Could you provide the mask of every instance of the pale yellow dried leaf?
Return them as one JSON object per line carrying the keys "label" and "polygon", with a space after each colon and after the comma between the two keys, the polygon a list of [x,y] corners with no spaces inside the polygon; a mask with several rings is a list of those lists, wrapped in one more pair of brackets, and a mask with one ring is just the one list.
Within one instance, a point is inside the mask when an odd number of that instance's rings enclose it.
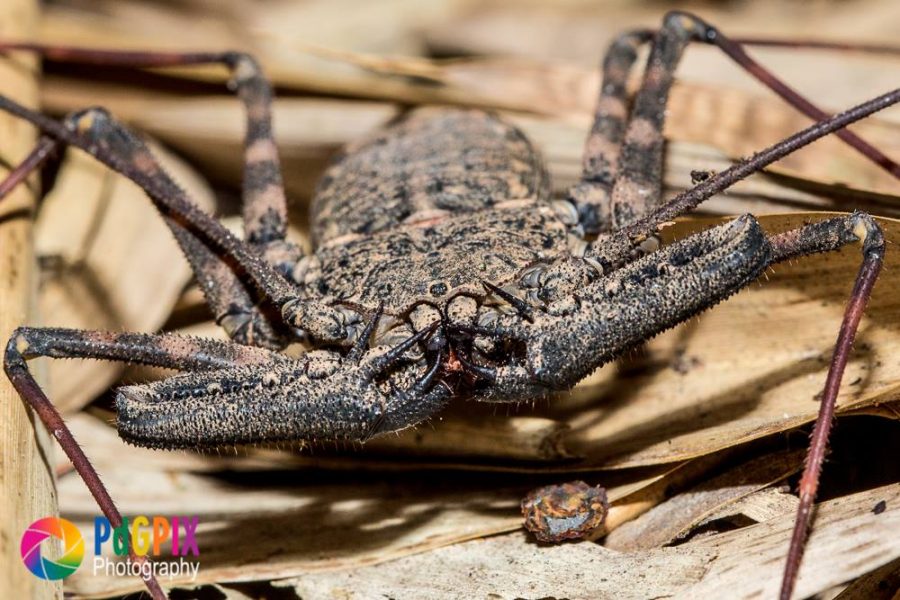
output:
{"label": "pale yellow dried leaf", "polygon": [[721,508],[708,516],[699,525],[701,526],[716,520],[737,515],[741,515],[758,522],[767,521],[779,516],[795,515],[799,504],[798,497],[786,491],[787,485],[774,486],[760,490]]}
{"label": "pale yellow dried leaf", "polygon": [[[0,376],[0,597],[47,600],[61,596],[60,582],[43,581],[34,577],[22,566],[19,545],[22,533],[33,521],[54,513],[56,509],[53,475],[49,470],[48,457],[53,452],[51,438],[43,427],[33,425],[37,420],[5,376]],[[15,190],[0,202],[0,342],[5,345],[15,327],[38,324],[36,295],[37,269],[31,243],[33,233],[32,220],[37,192],[37,180],[31,177],[27,185]],[[38,97],[36,62],[29,56],[15,53],[0,55],[0,93],[28,106],[36,106]],[[27,156],[38,138],[34,128],[20,119],[4,113],[0,115],[0,180],[6,177],[10,169]],[[0,38],[33,35],[38,18],[38,3],[33,0],[4,0],[0,5]],[[37,372],[37,380],[44,382],[43,372]]]}
{"label": "pale yellow dried leaf", "polygon": [[[900,523],[900,485],[896,483],[820,503],[799,572],[795,597],[805,598],[853,579],[900,557],[900,536],[895,535]],[[685,590],[685,596],[698,598],[715,597],[724,593],[737,597],[756,598],[776,598],[794,520],[780,516],[768,522],[702,539],[679,547],[715,551],[717,556],[702,581]],[[872,509],[879,501],[885,501],[887,508],[882,514],[875,514]]]}
{"label": "pale yellow dried leaf", "polygon": [[833,598],[835,600],[896,600],[900,592],[900,558],[862,576],[854,581]]}
{"label": "pale yellow dried leaf", "polygon": [[[227,29],[234,15],[212,14],[193,35],[189,46],[182,42],[181,49],[232,47],[254,51],[269,75],[280,86],[330,95],[397,101],[411,104],[438,102],[537,113],[583,121],[592,113],[599,83],[598,70],[584,65],[516,58],[478,58],[469,60],[429,61],[418,56],[402,57],[393,54],[398,49],[385,47],[378,40],[358,33],[352,36],[344,35],[362,15],[353,10],[354,18],[346,25],[346,15],[324,10],[319,3],[294,10],[282,6],[253,11],[251,21],[239,21],[247,36],[237,36]],[[666,135],[676,141],[694,141],[714,146],[731,158],[739,158],[787,136],[810,123],[801,115],[758,85],[746,86],[747,76],[720,78],[720,74],[738,72],[725,58],[709,54],[715,50],[707,48],[688,53],[683,81],[699,81],[699,84],[675,85],[670,102]],[[45,20],[42,38],[56,43],[103,45],[104,47],[170,49],[178,46],[167,33],[179,17],[177,12],[151,11],[154,18],[143,19],[137,31],[128,10],[108,10],[91,18],[75,18],[70,10],[51,10]],[[771,172],[799,179],[821,191],[821,186],[841,185],[843,196],[897,196],[896,179],[868,162],[837,140],[824,140],[769,168]],[[845,85],[836,75],[808,91],[827,110],[839,110],[885,91],[900,73],[900,59],[855,56],[850,61],[855,67]],[[856,127],[856,131],[896,160],[900,160],[900,146],[897,145],[900,109],[886,112],[888,120],[872,119]],[[791,76],[831,71],[831,65],[847,62],[841,53],[814,53],[813,65],[795,67],[783,76],[791,81]],[[218,67],[172,71],[189,78],[224,81],[226,70]],[[300,35],[285,13],[312,13],[312,35]],[[384,25],[393,24],[389,29],[411,25],[408,19],[393,20],[389,17],[403,2],[393,2],[381,11]],[[58,95],[46,98],[48,104],[56,109],[80,108],[84,104]],[[421,18],[435,20],[442,13],[459,8],[447,2]],[[635,26],[632,22],[607,19],[604,29],[617,30]],[[866,71],[851,61],[874,60],[877,67]],[[871,43],[871,33],[859,26],[856,29],[863,40]],[[797,53],[779,50],[778,61]],[[311,27],[309,18],[299,20],[301,27]],[[599,62],[599,52],[587,64]],[[190,140],[188,131],[180,137]],[[332,38],[328,32],[341,32]]]}

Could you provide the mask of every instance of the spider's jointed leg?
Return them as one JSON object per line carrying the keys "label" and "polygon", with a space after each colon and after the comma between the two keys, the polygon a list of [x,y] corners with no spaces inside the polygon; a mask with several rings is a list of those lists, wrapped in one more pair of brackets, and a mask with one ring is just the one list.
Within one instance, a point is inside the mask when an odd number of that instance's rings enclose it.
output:
{"label": "spider's jointed leg", "polygon": [[[698,42],[716,46],[752,76],[806,116],[818,121],[825,121],[830,116],[750,57],[739,43],[727,37],[714,27],[693,14],[675,11],[667,14],[659,31],[638,30],[618,37],[609,48],[603,64],[600,95],[596,106],[593,125],[585,146],[581,181],[570,189],[569,196],[578,209],[581,224],[589,234],[615,231],[647,215],[660,204],[661,196],[665,111],[677,67],[688,44]],[[837,130],[836,135],[877,165],[900,179],[900,165],[849,130]],[[653,43],[641,86],[628,115],[626,84],[640,45],[650,39]]]}
{"label": "spider's jointed leg", "polygon": [[799,490],[800,501],[792,535],[780,593],[781,600],[790,600],[796,581],[812,517],[812,511],[835,411],[836,399],[860,321],[883,263],[885,247],[884,236],[876,222],[867,214],[855,213],[845,217],[841,217],[810,225],[772,237],[773,263],[814,253],[833,250],[850,243],[858,242],[862,244],[863,260],[843,318],[827,375],[819,411],[813,431]]}
{"label": "spider's jointed leg", "polygon": [[843,128],[878,111],[900,102],[900,89],[895,89],[815,124],[763,150],[670,199],[649,214],[618,231],[599,238],[588,245],[585,257],[601,266],[604,272],[610,272],[639,256],[638,246],[667,223],[697,207],[706,200],[737,182],[816,140]]}
{"label": "spider's jointed leg", "polygon": [[272,129],[272,108],[273,96],[271,86],[254,58],[241,52],[167,52],[106,50],[24,43],[0,43],[0,51],[29,51],[52,60],[99,66],[149,68],[213,64],[222,64],[230,70],[232,77],[229,85],[244,105],[247,120],[244,149],[243,209],[246,240],[277,259],[298,258],[300,250],[297,246],[285,242],[287,227],[287,206],[281,174],[281,169]]}
{"label": "spider's jointed leg", "polygon": [[127,334],[51,328],[18,328],[6,348],[5,369],[15,387],[59,441],[105,513],[117,514],[108,494],[54,407],[30,374],[25,361],[40,356],[59,358],[88,358],[133,362],[182,370],[182,374],[156,382],[119,388],[116,396],[118,432],[127,441],[141,446],[159,448],[208,448],[270,442],[335,440],[364,441],[382,432],[397,431],[426,419],[440,409],[451,396],[450,389],[434,381],[439,360],[421,374],[417,364],[407,365],[406,352],[432,334],[437,324],[414,334],[396,346],[373,349],[358,356],[315,350],[294,359],[273,351],[224,342],[171,334]]}
{"label": "spider's jointed leg", "polygon": [[626,33],[616,38],[610,46],[603,60],[600,91],[595,111],[592,127],[585,144],[580,182],[569,190],[569,197],[578,209],[580,223],[587,234],[596,234],[609,229],[612,218],[610,202],[610,193],[619,171],[620,152],[628,121],[628,102],[627,83],[641,45],[652,39],[655,32],[648,30],[640,30]]}
{"label": "spider's jointed leg", "polygon": [[[164,216],[192,234],[187,240],[186,256],[198,263],[206,262],[208,269],[227,277],[226,269],[217,263],[222,262],[232,271],[231,282],[235,278],[257,293],[261,301],[271,308],[271,319],[280,325],[299,328],[315,338],[327,342],[345,341],[349,334],[345,314],[320,301],[314,292],[306,292],[288,280],[273,266],[264,260],[257,250],[234,236],[212,217],[193,204],[182,189],[171,181],[151,153],[138,138],[101,109],[91,111],[92,118],[86,132],[74,131],[53,120],[0,96],[0,108],[33,123],[46,135],[86,151],[106,165],[137,183],[146,193]],[[223,284],[208,277],[203,279],[204,271],[194,266],[200,285],[206,291],[217,292]],[[228,302],[239,304],[238,318],[243,315],[244,307],[232,297],[220,292],[221,302],[209,298],[215,309],[228,308]],[[237,319],[230,332],[240,332],[242,320]],[[216,317],[228,316],[230,312],[218,310]],[[265,345],[279,346],[284,343],[273,342]],[[255,343],[262,343],[262,336],[257,336]]]}
{"label": "spider's jointed leg", "polygon": [[[835,249],[858,240],[863,242],[864,260],[840,332],[826,386],[826,391],[816,426],[801,490],[801,502],[792,539],[780,597],[786,600],[790,597],[794,586],[809,526],[812,503],[817,486],[838,388],[846,363],[851,343],[883,258],[883,236],[871,217],[860,213],[847,217],[833,219],[774,237],[766,242],[772,263],[796,256]],[[586,257],[601,266],[604,272],[615,275],[620,265],[625,265],[637,255],[636,247],[663,224],[691,210],[710,197],[726,189],[736,182],[813,141],[877,111],[900,102],[900,89],[896,89],[820,122],[760,152],[678,195],[644,217],[607,236],[603,236],[588,246]],[[535,385],[527,381],[528,369],[519,368],[515,381],[521,381],[523,388]],[[646,331],[647,338],[655,333]]]}
{"label": "spider's jointed leg", "polygon": [[[169,219],[170,228],[185,230],[176,235],[192,266],[216,318],[232,338],[243,343],[273,347],[284,346],[294,334],[290,329],[296,327],[314,338],[334,342],[346,339],[349,335],[346,314],[316,301],[315,293],[299,293],[245,248],[215,221],[195,208],[144,148],[138,148],[141,162],[121,160],[118,148],[95,148],[96,140],[79,140],[77,134],[63,133],[58,124],[0,97],[0,108],[31,121],[46,134],[34,151],[0,188],[7,187],[39,165],[52,148],[51,139],[80,147],[142,187]],[[151,67],[221,63],[233,70],[232,86],[245,106],[247,122],[244,150],[243,212],[248,249],[258,250],[277,273],[288,277],[303,253],[299,247],[285,239],[287,212],[280,165],[271,125],[272,90],[253,57],[239,52],[188,53],[124,52],[38,45],[0,43],[0,50],[27,50],[58,60],[100,65]],[[112,146],[113,136],[128,146],[143,146],[134,136],[104,113],[89,130]],[[125,149],[130,158],[136,153],[133,149]],[[151,174],[144,168],[153,165]]]}
{"label": "spider's jointed leg", "polygon": [[[276,347],[284,345],[284,332],[278,330],[278,320],[264,313],[253,296],[231,267],[200,239],[178,217],[163,213],[162,217],[176,239],[190,264],[215,319],[233,339],[244,344]],[[91,108],[71,113],[64,121],[65,127],[86,137],[88,141],[129,163],[169,197],[183,197],[188,201],[183,190],[172,180],[143,142],[117,123],[102,109]],[[33,151],[2,185],[27,176],[26,168],[37,164],[64,144],[45,135]]]}

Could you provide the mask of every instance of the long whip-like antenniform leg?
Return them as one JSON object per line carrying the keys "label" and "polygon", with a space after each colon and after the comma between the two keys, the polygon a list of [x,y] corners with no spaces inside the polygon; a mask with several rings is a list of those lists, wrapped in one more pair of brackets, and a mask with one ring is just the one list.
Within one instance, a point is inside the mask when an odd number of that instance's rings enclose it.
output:
{"label": "long whip-like antenniform leg", "polygon": [[624,232],[635,236],[642,232],[648,232],[658,224],[665,223],[691,210],[710,197],[723,191],[737,182],[807,145],[870,115],[900,102],[900,87],[821,121],[763,150],[704,181],[696,186],[678,195],[655,211],[627,228]]}
{"label": "long whip-like antenniform leg", "polygon": [[[674,12],[673,15],[680,16],[697,25],[700,31],[700,41],[716,46],[749,74],[778,95],[789,104],[811,119],[819,121],[826,119],[829,115],[804,96],[795,90],[754,59],[745,51],[741,42],[726,36],[716,28],[695,15],[683,12]],[[851,131],[847,130],[839,130],[835,135],[877,165],[900,180],[900,165]],[[813,42],[797,42],[793,47],[837,47],[821,41],[818,45]],[[877,51],[885,53],[897,53],[900,49],[880,47]],[[745,45],[761,45],[759,40],[749,39]],[[865,47],[857,45],[857,49]],[[871,51],[876,51],[874,46]]]}
{"label": "long whip-like antenniform leg", "polygon": [[51,157],[59,150],[60,144],[52,138],[44,136],[37,143],[34,148],[25,159],[9,172],[4,180],[0,181],[0,202],[15,188],[19,185],[33,172],[38,169]]}
{"label": "long whip-like antenniform leg", "polygon": [[695,208],[710,197],[725,190],[735,183],[760,170],[793,152],[827,135],[876,112],[900,102],[900,89],[896,89],[815,124],[767,148],[721,172],[671,199],[655,210],[619,231],[599,239],[588,247],[586,256],[598,262],[608,271],[616,268],[634,256],[636,244],[654,234],[667,223]]}
{"label": "long whip-like antenniform leg", "polygon": [[791,538],[780,594],[781,600],[789,600],[794,589],[811,522],[813,503],[816,495],[841,381],[861,318],[883,263],[885,244],[882,232],[871,217],[860,213],[811,225],[770,238],[776,262],[816,252],[828,251],[858,239],[863,245],[863,258],[850,299],[846,307],[829,368],[818,415],[813,431],[799,490],[800,502]]}
{"label": "long whip-like antenniform leg", "polygon": [[[621,151],[620,170],[612,191],[613,227],[618,228],[634,221],[647,213],[659,198],[662,180],[663,129],[666,103],[674,80],[674,72],[687,45],[694,40],[716,45],[752,75],[804,114],[821,122],[829,116],[756,62],[738,45],[698,17],[687,13],[673,12],[667,14],[654,42],[641,88],[636,98]],[[835,133],[878,164],[900,178],[900,166],[849,131],[841,130]]]}

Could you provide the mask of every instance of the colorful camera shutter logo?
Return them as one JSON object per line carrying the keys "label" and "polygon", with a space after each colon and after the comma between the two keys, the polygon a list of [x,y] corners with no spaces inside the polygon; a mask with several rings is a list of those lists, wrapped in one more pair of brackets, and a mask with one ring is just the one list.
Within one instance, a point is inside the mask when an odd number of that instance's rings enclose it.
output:
{"label": "colorful camera shutter logo", "polygon": [[[84,539],[76,526],[66,519],[54,517],[46,517],[33,522],[22,536],[20,547],[22,559],[26,567],[37,577],[47,580],[57,580],[65,578],[75,572],[82,563],[85,551]],[[55,559],[49,558],[50,552],[49,546],[54,538],[60,540],[63,548],[61,556]]]}

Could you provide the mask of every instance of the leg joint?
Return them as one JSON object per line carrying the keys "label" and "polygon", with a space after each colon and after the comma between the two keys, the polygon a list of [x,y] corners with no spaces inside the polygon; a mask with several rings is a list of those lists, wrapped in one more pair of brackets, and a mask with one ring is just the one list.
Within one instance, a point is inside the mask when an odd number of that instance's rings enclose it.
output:
{"label": "leg joint", "polygon": [[853,233],[858,239],[862,245],[864,255],[877,254],[883,255],[885,244],[884,235],[882,229],[875,219],[867,213],[859,212],[854,212],[851,218],[853,225]]}
{"label": "leg joint", "polygon": [[29,350],[30,344],[27,334],[28,328],[20,327],[14,330],[5,348],[4,361],[4,367],[6,372],[10,374],[13,369],[25,369],[25,361],[29,356]]}
{"label": "leg joint", "polygon": [[663,29],[675,31],[683,33],[695,39],[710,42],[717,36],[716,30],[694,14],[687,12],[677,10],[668,12],[663,19]]}

